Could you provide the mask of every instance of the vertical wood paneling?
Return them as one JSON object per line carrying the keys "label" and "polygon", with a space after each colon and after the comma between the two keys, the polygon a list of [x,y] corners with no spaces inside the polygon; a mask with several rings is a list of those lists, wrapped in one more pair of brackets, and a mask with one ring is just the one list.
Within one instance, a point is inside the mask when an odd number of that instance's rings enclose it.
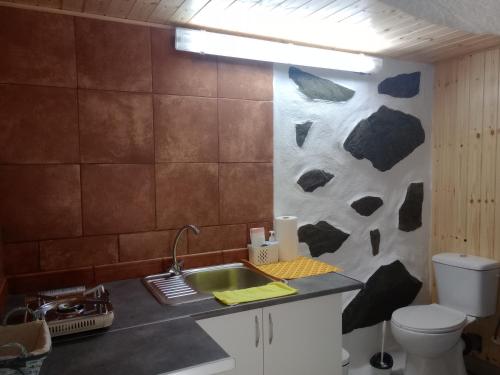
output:
{"label": "vertical wood paneling", "polygon": [[454,147],[456,136],[455,126],[457,115],[456,111],[457,99],[457,75],[458,61],[453,61],[447,69],[447,78],[445,84],[445,106],[446,110],[445,117],[445,134],[443,140],[443,154],[442,158],[445,169],[442,175],[444,182],[443,186],[444,194],[443,201],[449,209],[445,210],[441,210],[443,219],[443,225],[445,230],[443,234],[443,246],[447,248],[453,247],[454,243],[452,234],[454,229],[455,221],[454,215],[455,207],[455,201],[454,186],[453,182],[455,177],[455,156]]}
{"label": "vertical wood paneling", "polygon": [[[432,173],[433,177],[432,188],[432,219],[431,250],[438,251],[442,248],[440,238],[441,228],[440,211],[442,207],[440,203],[441,195],[441,185],[442,179],[440,174],[442,161],[441,140],[443,139],[442,132],[443,117],[445,112],[444,110],[433,110],[432,137]],[[444,82],[445,64],[437,64],[435,72],[433,104],[433,108],[438,108],[442,109],[445,96],[444,93]],[[431,288],[430,292],[434,300],[436,295],[435,282],[434,274],[429,271],[430,280],[429,284]],[[429,256],[429,270],[431,270],[431,261]]]}
{"label": "vertical wood paneling", "polygon": [[[432,144],[433,161],[433,190],[431,255],[440,252],[461,252],[493,258],[500,260],[500,173],[496,173],[500,166],[500,143],[498,139],[500,132],[500,89],[499,85],[500,69],[500,49],[494,49],[456,59],[437,63],[435,76]],[[478,356],[500,366],[500,349],[490,341],[500,312],[500,303],[496,317],[481,319],[467,327],[468,331],[475,332],[483,336],[483,352]],[[435,287],[431,272],[431,283],[435,299]]]}
{"label": "vertical wood paneling", "polygon": [[469,205],[467,217],[467,237],[468,247],[474,254],[479,255],[480,251],[481,188],[481,170],[482,148],[482,141],[481,136],[482,132],[484,92],[485,56],[485,52],[473,55],[471,61],[471,76],[470,81],[471,87],[469,119],[469,144],[468,163],[469,167],[467,189],[468,193]]}
{"label": "vertical wood paneling", "polygon": [[457,205],[455,215],[456,230],[455,235],[456,239],[455,243],[457,251],[464,252],[467,248],[467,189],[462,187],[467,187],[468,175],[468,145],[469,123],[469,105],[470,77],[470,67],[471,59],[469,55],[460,59],[458,67],[457,88],[458,92],[457,105],[457,142],[455,146],[457,149],[457,156],[458,174],[456,178],[457,187],[455,188]]}
{"label": "vertical wood paneling", "polygon": [[480,256],[490,257],[493,255],[494,239],[495,214],[494,210],[495,190],[496,135],[498,107],[499,54],[499,50],[486,51],[485,60],[484,104],[483,109],[482,144],[481,177],[481,204],[480,211],[481,215],[480,238]]}
{"label": "vertical wood paneling", "polygon": [[[432,205],[432,215],[435,219],[432,223],[432,249],[440,249],[440,242],[439,237],[441,220],[435,220],[439,217],[438,204],[441,194],[441,181],[440,174],[435,172],[441,171],[441,143],[442,135],[442,117],[446,111],[443,110],[433,111],[432,145],[433,159],[432,157],[433,182],[432,186],[433,192],[433,203],[437,203]],[[438,64],[436,67],[434,87],[434,97],[433,108],[442,108],[444,96],[443,90],[444,84],[444,64]]]}

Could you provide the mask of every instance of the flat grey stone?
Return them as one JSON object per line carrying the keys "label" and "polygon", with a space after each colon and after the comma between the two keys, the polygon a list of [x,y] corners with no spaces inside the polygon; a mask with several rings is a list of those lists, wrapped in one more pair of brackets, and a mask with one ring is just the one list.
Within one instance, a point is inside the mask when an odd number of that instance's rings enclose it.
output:
{"label": "flat grey stone", "polygon": [[304,143],[310,129],[313,123],[310,121],[306,121],[306,122],[298,124],[295,125],[296,133],[296,140],[298,147],[302,147]]}
{"label": "flat grey stone", "polygon": [[289,67],[289,78],[293,80],[297,85],[299,89],[304,95],[313,100],[323,100],[333,102],[344,102],[349,100],[354,96],[355,91],[326,79],[314,75],[303,71],[295,67]]}

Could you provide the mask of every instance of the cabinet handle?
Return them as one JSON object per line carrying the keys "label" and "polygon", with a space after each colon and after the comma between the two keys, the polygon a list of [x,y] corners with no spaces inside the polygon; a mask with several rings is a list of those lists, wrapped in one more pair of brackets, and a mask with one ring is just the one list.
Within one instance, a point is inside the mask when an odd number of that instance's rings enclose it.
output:
{"label": "cabinet handle", "polygon": [[259,321],[257,315],[255,317],[255,347],[258,347],[260,342],[260,330]]}
{"label": "cabinet handle", "polygon": [[273,325],[273,321],[271,313],[268,314],[269,322],[269,331],[270,329],[269,338],[269,344],[272,344],[274,334]]}

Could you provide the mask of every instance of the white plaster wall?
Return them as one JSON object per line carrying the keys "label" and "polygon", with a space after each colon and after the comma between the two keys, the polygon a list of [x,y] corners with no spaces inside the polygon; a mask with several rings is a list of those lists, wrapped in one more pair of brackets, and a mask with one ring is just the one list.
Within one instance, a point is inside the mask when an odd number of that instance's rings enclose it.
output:
{"label": "white plaster wall", "polygon": [[[334,254],[324,254],[319,259],[342,267],[346,275],[365,281],[381,266],[400,259],[410,272],[424,282],[420,298],[425,300],[427,288],[427,252],[429,243],[431,183],[431,123],[433,68],[429,65],[385,59],[380,73],[369,75],[301,67],[305,71],[330,80],[355,90],[354,98],[345,103],[334,103],[323,101],[312,101],[302,94],[292,80],[288,78],[288,65],[274,64],[274,215],[298,215],[300,225],[324,220],[351,235]],[[426,141],[389,171],[381,172],[374,168],[367,159],[357,160],[343,148],[343,142],[358,122],[374,112],[382,105],[411,114],[419,118],[426,133]],[[423,227],[409,233],[398,230],[398,210],[405,198],[407,187],[412,182],[424,182]],[[401,99],[378,94],[377,86],[384,78],[416,71],[422,72],[419,95],[409,99]],[[311,193],[304,192],[296,182],[303,173],[314,168],[323,169],[336,175],[329,183]],[[369,217],[362,217],[349,206],[351,202],[367,195],[381,196],[385,204]],[[314,122],[301,149],[296,142],[295,125],[309,120]],[[369,231],[378,228],[381,234],[380,252],[378,256],[372,256]],[[344,308],[349,303],[356,293],[345,293]],[[307,245],[303,244],[305,253],[309,254]]]}

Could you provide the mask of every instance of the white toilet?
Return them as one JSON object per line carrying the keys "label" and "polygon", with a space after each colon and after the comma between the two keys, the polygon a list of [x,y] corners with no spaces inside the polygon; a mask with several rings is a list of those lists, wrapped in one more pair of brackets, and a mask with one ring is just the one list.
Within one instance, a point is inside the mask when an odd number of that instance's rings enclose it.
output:
{"label": "white toilet", "polygon": [[498,280],[500,263],[490,259],[453,253],[443,253],[435,255],[432,259],[434,265],[439,304],[408,306],[397,310],[392,314],[391,325],[393,336],[406,352],[406,360],[405,375],[466,375],[462,353],[463,345],[460,339],[464,327],[477,318],[493,315],[496,310]]}

